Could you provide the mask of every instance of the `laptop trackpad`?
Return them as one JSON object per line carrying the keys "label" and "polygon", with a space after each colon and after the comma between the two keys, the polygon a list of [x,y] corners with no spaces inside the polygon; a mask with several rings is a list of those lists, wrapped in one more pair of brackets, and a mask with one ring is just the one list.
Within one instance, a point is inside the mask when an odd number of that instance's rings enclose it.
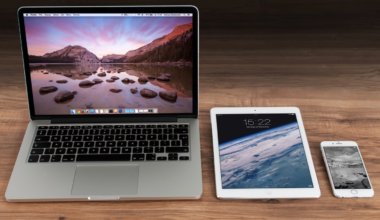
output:
{"label": "laptop trackpad", "polygon": [[80,165],[77,166],[73,184],[71,193],[74,195],[84,195],[88,196],[95,195],[133,195],[137,194],[138,184],[139,171],[139,167],[135,165],[109,165],[100,166]]}

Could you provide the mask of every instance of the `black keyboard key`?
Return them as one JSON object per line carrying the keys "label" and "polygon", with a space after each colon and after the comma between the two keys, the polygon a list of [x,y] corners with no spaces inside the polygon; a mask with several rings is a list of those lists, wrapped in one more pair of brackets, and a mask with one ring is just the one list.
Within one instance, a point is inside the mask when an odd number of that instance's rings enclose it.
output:
{"label": "black keyboard key", "polygon": [[60,148],[62,146],[62,142],[52,142],[52,146],[50,147],[55,148]]}
{"label": "black keyboard key", "polygon": [[143,148],[133,148],[133,153],[142,153],[143,152]]}
{"label": "black keyboard key", "polygon": [[38,162],[39,158],[39,156],[37,155],[30,155],[28,161],[29,162]]}
{"label": "black keyboard key", "polygon": [[115,125],[114,127],[115,129],[119,129],[123,128],[123,125]]}
{"label": "black keyboard key", "polygon": [[182,146],[187,147],[185,146],[189,146],[189,144],[188,140],[182,140],[181,145]]}
{"label": "black keyboard key", "polygon": [[109,132],[114,135],[122,133],[121,132],[121,130],[119,129],[113,129]]}
{"label": "black keyboard key", "polygon": [[89,130],[85,129],[81,129],[83,130],[79,130],[79,135],[88,135],[89,134]]}
{"label": "black keyboard key", "polygon": [[80,136],[76,135],[78,136],[73,136],[72,141],[82,141],[82,136]]}
{"label": "black keyboard key", "polygon": [[32,155],[36,155],[41,154],[43,153],[44,149],[32,149],[31,152]]}
{"label": "black keyboard key", "polygon": [[100,129],[100,134],[103,135],[107,135],[111,132],[110,131],[109,129],[102,129],[101,131]]}
{"label": "black keyboard key", "polygon": [[37,142],[33,144],[33,148],[50,148],[51,144],[50,142]]}
{"label": "black keyboard key", "polygon": [[92,126],[88,125],[84,125],[80,127],[82,128],[81,129],[85,130],[92,129]]}
{"label": "black keyboard key", "polygon": [[109,153],[109,148],[100,148],[100,153],[104,154],[105,153]]}
{"label": "black keyboard key", "polygon": [[114,141],[108,141],[106,144],[107,147],[115,147],[116,146],[116,142]]}
{"label": "black keyboard key", "polygon": [[155,147],[155,153],[164,153],[165,152],[165,148],[163,147]]}
{"label": "black keyboard key", "polygon": [[100,125],[94,125],[93,124],[92,129],[96,129],[97,130],[102,128],[102,126]]}
{"label": "black keyboard key", "polygon": [[68,135],[72,135],[70,136],[74,135],[78,135],[79,131],[77,130],[69,130],[68,133]]}
{"label": "black keyboard key", "polygon": [[187,147],[167,147],[166,149],[166,153],[187,153],[189,152],[189,148]]}
{"label": "black keyboard key", "polygon": [[132,157],[132,161],[144,161],[144,154],[133,154]]}
{"label": "black keyboard key", "polygon": [[67,154],[76,154],[77,150],[76,148],[71,148],[67,149]]}
{"label": "black keyboard key", "polygon": [[154,129],[153,130],[153,134],[162,134],[162,129],[158,128]]}
{"label": "black keyboard key", "polygon": [[82,127],[78,126],[71,126],[70,129],[80,129]]}
{"label": "black keyboard key", "polygon": [[71,127],[69,126],[60,126],[60,129],[69,129]]}
{"label": "black keyboard key", "polygon": [[104,139],[104,140],[109,141],[115,140],[114,139],[114,135],[106,135]]}
{"label": "black keyboard key", "polygon": [[48,130],[46,134],[47,135],[51,135],[49,136],[53,135],[57,135],[57,130]]}
{"label": "black keyboard key", "polygon": [[172,140],[171,142],[171,146],[176,147],[181,146],[181,145],[180,141],[176,140]]}
{"label": "black keyboard key", "polygon": [[181,156],[180,155],[179,160],[189,160],[189,157],[187,156]]}
{"label": "black keyboard key", "polygon": [[59,154],[65,154],[66,150],[65,148],[60,148],[56,149],[56,152],[54,153]]}
{"label": "black keyboard key", "polygon": [[178,135],[176,134],[169,134],[168,137],[169,140],[177,140],[178,139]]}
{"label": "black keyboard key", "polygon": [[121,134],[130,134],[131,132],[131,130],[129,129],[122,129],[121,132]]}
{"label": "black keyboard key", "polygon": [[145,147],[144,149],[144,153],[153,153],[154,150],[153,147]]}
{"label": "black keyboard key", "polygon": [[60,141],[60,136],[52,136],[51,139],[51,141]]}
{"label": "black keyboard key", "polygon": [[154,147],[159,146],[159,141],[149,141],[149,145],[150,147]]}
{"label": "black keyboard key", "polygon": [[76,148],[80,147],[83,147],[84,146],[84,142],[74,142],[74,147],[78,147]]}
{"label": "black keyboard key", "polygon": [[59,130],[57,134],[62,136],[63,135],[67,135],[68,134],[68,130]]}
{"label": "black keyboard key", "polygon": [[50,155],[41,155],[39,161],[40,162],[49,162],[50,160]]}
{"label": "black keyboard key", "polygon": [[167,135],[165,134],[160,134],[159,136],[158,134],[157,140],[163,141],[168,139]]}
{"label": "black keyboard key", "polygon": [[59,126],[49,126],[49,129],[59,129]]}
{"label": "black keyboard key", "polygon": [[68,148],[73,146],[73,142],[63,142],[62,148],[63,147]]}
{"label": "black keyboard key", "polygon": [[154,135],[151,134],[147,136],[147,140],[157,140],[157,135],[152,134]]}
{"label": "black keyboard key", "polygon": [[87,147],[94,147],[95,146],[95,142],[85,142],[84,146]]}
{"label": "black keyboard key", "polygon": [[50,137],[48,136],[36,136],[35,141],[36,142],[48,142],[50,139]]}
{"label": "black keyboard key", "polygon": [[89,154],[97,154],[99,152],[99,148],[90,148],[89,150]]}
{"label": "black keyboard key", "polygon": [[186,134],[181,134],[180,136],[179,134],[179,139],[182,140],[188,140],[189,138],[190,137]]}
{"label": "black keyboard key", "polygon": [[64,155],[62,158],[62,162],[74,162],[75,160],[75,155]]}
{"label": "black keyboard key", "polygon": [[78,154],[87,154],[88,150],[88,148],[79,148],[78,150]]}
{"label": "black keyboard key", "polygon": [[104,124],[103,129],[112,129],[113,127],[113,125],[105,125]]}
{"label": "black keyboard key", "polygon": [[48,129],[48,126],[38,126],[38,130],[43,130]]}
{"label": "black keyboard key", "polygon": [[146,129],[148,128],[142,130],[142,134],[151,134],[152,133],[152,129]]}
{"label": "black keyboard key", "polygon": [[137,141],[128,141],[128,146],[131,147],[136,147],[137,145]]}
{"label": "black keyboard key", "polygon": [[146,136],[144,135],[137,135],[136,138],[138,140],[145,140],[146,138]]}
{"label": "black keyboard key", "polygon": [[55,150],[56,149],[48,148],[46,150],[45,148],[44,154],[54,154]]}
{"label": "black keyboard key", "polygon": [[143,147],[148,146],[148,141],[139,141],[138,146]]}
{"label": "black keyboard key", "polygon": [[93,140],[93,136],[89,135],[87,135],[83,137],[83,141],[92,141]]}
{"label": "black keyboard key", "polygon": [[125,125],[125,128],[134,128],[134,125]]}
{"label": "black keyboard key", "polygon": [[145,125],[135,125],[136,128],[145,128]]}
{"label": "black keyboard key", "polygon": [[94,137],[94,141],[103,141],[103,137],[105,136],[102,135],[95,135]]}
{"label": "black keyboard key", "polygon": [[156,159],[156,155],[154,154],[146,154],[146,160],[149,161],[155,161]]}
{"label": "black keyboard key", "polygon": [[118,147],[126,147],[127,146],[127,142],[125,141],[118,141],[117,144]]}
{"label": "black keyboard key", "polygon": [[93,130],[95,129],[91,130],[90,130],[89,134],[92,135],[97,135],[101,132],[98,130]]}
{"label": "black keyboard key", "polygon": [[132,148],[122,148],[122,153],[131,153],[132,152]]}
{"label": "black keyboard key", "polygon": [[124,140],[125,139],[124,135],[116,135],[115,138],[115,140],[119,140],[117,141]]}
{"label": "black keyboard key", "polygon": [[180,134],[184,134],[188,133],[188,129],[186,128],[178,128],[174,130],[174,133]]}
{"label": "black keyboard key", "polygon": [[157,157],[157,160],[160,161],[166,161],[167,159],[168,158],[164,156],[161,156]]}
{"label": "black keyboard key", "polygon": [[126,135],[126,140],[136,140],[136,136],[134,135]]}
{"label": "black keyboard key", "polygon": [[132,129],[132,134],[141,134],[141,129]]}
{"label": "black keyboard key", "polygon": [[90,154],[86,155],[79,155],[77,156],[77,160],[78,162],[87,161],[130,161],[131,157],[131,155],[129,154]]}
{"label": "black keyboard key", "polygon": [[63,156],[59,155],[52,155],[51,160],[51,162],[60,162],[61,161],[61,157]]}
{"label": "black keyboard key", "polygon": [[168,160],[178,160],[178,154],[169,154],[168,156]]}
{"label": "black keyboard key", "polygon": [[64,141],[71,141],[71,136],[63,136],[61,140]]}
{"label": "black keyboard key", "polygon": [[97,147],[105,147],[105,142],[103,141],[99,141],[101,142],[96,142],[95,145]]}
{"label": "black keyboard key", "polygon": [[113,154],[117,154],[121,152],[121,149],[119,148],[111,148],[111,153]]}
{"label": "black keyboard key", "polygon": [[170,146],[170,141],[160,141],[160,146],[165,146],[163,147],[167,146]]}

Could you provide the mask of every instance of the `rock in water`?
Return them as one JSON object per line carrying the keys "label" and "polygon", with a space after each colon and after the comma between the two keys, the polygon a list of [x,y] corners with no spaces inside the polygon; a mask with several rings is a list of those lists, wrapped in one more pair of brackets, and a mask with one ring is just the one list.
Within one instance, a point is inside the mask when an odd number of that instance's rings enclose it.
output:
{"label": "rock in water", "polygon": [[100,76],[98,77],[105,77],[106,75],[107,74],[103,72],[96,75]]}
{"label": "rock in water", "polygon": [[111,79],[114,80],[118,80],[120,78],[116,76],[112,76]]}
{"label": "rock in water", "polygon": [[148,82],[148,78],[144,76],[142,76],[138,78],[138,82],[142,84],[144,84]]}
{"label": "rock in water", "polygon": [[54,92],[58,90],[58,88],[54,86],[48,86],[44,87],[41,87],[39,91],[41,95],[42,94],[45,94]]}
{"label": "rock in water", "polygon": [[90,87],[94,85],[95,85],[95,83],[91,81],[87,80],[85,80],[79,83],[80,88],[81,87]]}
{"label": "rock in water", "polygon": [[60,84],[63,84],[69,82],[66,80],[57,80],[56,82]]}
{"label": "rock in water", "polygon": [[165,82],[170,81],[170,78],[164,75],[159,75],[161,76],[157,77],[157,80],[160,81],[164,81]]}
{"label": "rock in water", "polygon": [[74,94],[72,92],[65,90],[66,91],[61,91],[56,95],[54,99],[56,103],[60,103],[70,100],[74,98]]}
{"label": "rock in water", "polygon": [[144,90],[143,88],[140,92],[141,96],[145,97],[146,98],[153,98],[157,96],[157,93],[156,92],[149,89],[144,88]]}
{"label": "rock in water", "polygon": [[112,88],[109,90],[114,93],[118,93],[122,91],[122,89]]}
{"label": "rock in water", "polygon": [[72,74],[70,73],[63,73],[64,76],[68,77],[72,77]]}
{"label": "rock in water", "polygon": [[170,102],[176,102],[177,98],[177,92],[171,91],[161,91],[160,93],[159,91],[159,96],[163,99]]}
{"label": "rock in water", "polygon": [[131,79],[127,78],[125,78],[121,81],[125,84],[129,84],[129,83],[133,84],[135,81]]}
{"label": "rock in water", "polygon": [[106,82],[111,83],[112,83],[116,80],[111,79],[107,79]]}
{"label": "rock in water", "polygon": [[96,79],[93,79],[93,81],[95,84],[99,84],[103,82],[104,81],[98,78],[94,78]]}
{"label": "rock in water", "polygon": [[138,92],[138,88],[136,86],[135,88],[131,88],[130,90],[132,94],[136,94]]}

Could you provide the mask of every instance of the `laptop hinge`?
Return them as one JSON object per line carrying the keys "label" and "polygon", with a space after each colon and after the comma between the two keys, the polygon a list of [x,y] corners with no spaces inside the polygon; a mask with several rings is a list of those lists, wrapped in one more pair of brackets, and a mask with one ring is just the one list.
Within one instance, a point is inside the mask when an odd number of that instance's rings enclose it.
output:
{"label": "laptop hinge", "polygon": [[136,118],[130,118],[124,117],[126,118],[106,118],[108,119],[100,118],[63,118],[51,119],[51,123],[54,124],[63,124],[84,123],[134,123],[163,122],[177,122],[179,118],[173,117],[157,117],[149,118],[151,117],[144,118],[146,117]]}

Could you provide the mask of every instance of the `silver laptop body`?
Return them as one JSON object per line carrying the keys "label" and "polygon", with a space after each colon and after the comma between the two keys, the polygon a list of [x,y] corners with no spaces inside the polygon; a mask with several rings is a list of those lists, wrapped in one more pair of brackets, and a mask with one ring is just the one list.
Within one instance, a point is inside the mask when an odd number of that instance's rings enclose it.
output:
{"label": "silver laptop body", "polygon": [[[7,201],[17,202],[40,201],[131,200],[192,199],[201,198],[202,185],[198,112],[198,10],[192,6],[138,6],[134,7],[21,7],[18,12],[31,119],[27,127],[5,195]],[[173,134],[169,132],[189,132],[186,134]],[[166,137],[167,142],[161,142],[160,137]],[[62,49],[57,49],[64,44],[68,45]],[[134,129],[147,134],[135,133]],[[96,132],[111,132],[104,135]],[[110,49],[117,51],[110,54]],[[114,104],[119,101],[125,104]],[[57,133],[50,131],[57,129]],[[126,40],[120,36],[126,36]]]}

